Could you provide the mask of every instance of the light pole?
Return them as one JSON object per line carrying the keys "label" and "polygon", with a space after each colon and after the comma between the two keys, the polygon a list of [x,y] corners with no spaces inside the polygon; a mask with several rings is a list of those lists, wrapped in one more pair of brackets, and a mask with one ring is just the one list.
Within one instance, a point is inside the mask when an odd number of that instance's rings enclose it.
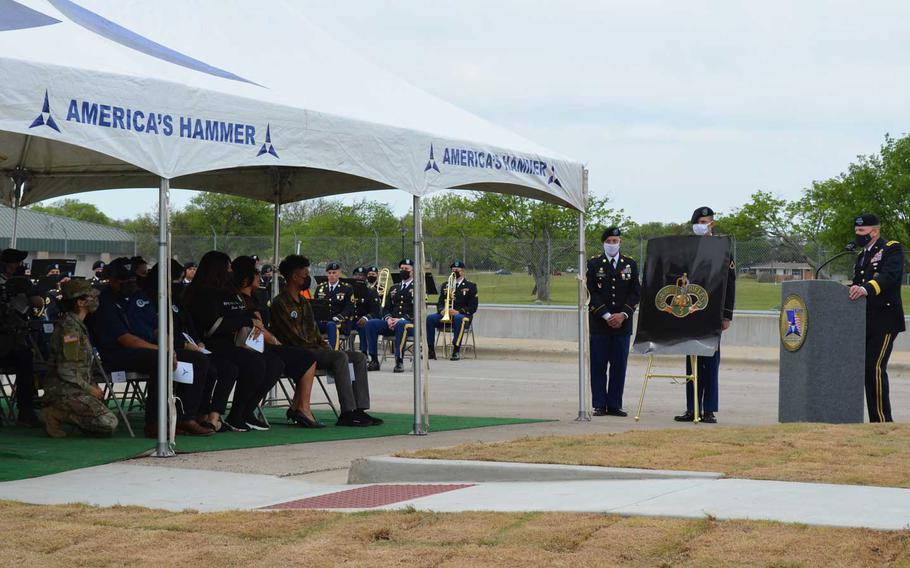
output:
{"label": "light pole", "polygon": [[374,265],[378,267],[379,265],[379,233],[377,228],[373,227],[372,229],[374,233]]}
{"label": "light pole", "polygon": [[404,224],[404,219],[401,220],[399,228],[401,236],[401,258],[405,258],[405,238],[407,230]]}

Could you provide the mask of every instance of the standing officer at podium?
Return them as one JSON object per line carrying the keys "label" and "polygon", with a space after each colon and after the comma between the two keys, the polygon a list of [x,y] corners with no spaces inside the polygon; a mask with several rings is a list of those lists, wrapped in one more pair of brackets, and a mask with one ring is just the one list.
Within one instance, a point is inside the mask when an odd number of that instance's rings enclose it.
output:
{"label": "standing officer at podium", "polygon": [[622,409],[622,400],[632,327],[632,316],[640,300],[641,289],[637,264],[632,258],[620,254],[621,232],[616,226],[605,230],[602,236],[604,253],[591,258],[587,263],[586,284],[590,296],[589,313],[591,382],[594,416],[628,416]]}
{"label": "standing officer at podium", "polygon": [[[715,414],[718,410],[719,404],[718,390],[719,385],[720,348],[711,356],[697,356],[699,410],[702,415],[701,421],[707,423],[717,423]],[[731,261],[728,272],[723,310],[722,331],[726,331],[730,326],[732,322],[735,299],[735,282],[736,278],[735,263]],[[695,210],[691,217],[691,221],[694,233],[699,236],[713,237],[714,219],[715,212],[709,207],[704,206]],[[694,421],[694,389],[691,381],[687,381],[686,388],[687,409],[685,413],[674,417],[674,420],[682,422]],[[687,356],[686,367],[687,376],[692,374],[691,360]]]}
{"label": "standing officer at podium", "polygon": [[849,290],[849,298],[854,301],[865,296],[866,302],[865,391],[870,422],[892,422],[887,368],[896,335],[906,329],[901,297],[901,283],[903,275],[903,253],[901,244],[897,241],[887,241],[881,237],[880,219],[875,215],[866,213],[854,219],[855,245],[861,250],[855,263],[852,284]]}

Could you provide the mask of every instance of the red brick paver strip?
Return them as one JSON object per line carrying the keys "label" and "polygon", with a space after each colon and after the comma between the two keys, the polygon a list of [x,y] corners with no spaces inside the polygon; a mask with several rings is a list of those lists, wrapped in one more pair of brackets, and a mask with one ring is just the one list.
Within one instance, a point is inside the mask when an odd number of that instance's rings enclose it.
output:
{"label": "red brick paver strip", "polygon": [[356,488],[327,494],[268,506],[262,509],[352,509],[373,508],[436,494],[474,486],[470,484],[420,485],[380,484]]}

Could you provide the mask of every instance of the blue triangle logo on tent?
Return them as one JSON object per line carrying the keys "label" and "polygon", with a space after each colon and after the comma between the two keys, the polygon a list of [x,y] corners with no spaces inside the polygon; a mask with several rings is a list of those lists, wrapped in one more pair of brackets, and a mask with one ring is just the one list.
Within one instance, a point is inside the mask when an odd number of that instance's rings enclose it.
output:
{"label": "blue triangle logo on tent", "polygon": [[432,144],[431,144],[429,156],[429,159],[427,163],[424,171],[435,170],[436,172],[440,172],[439,168],[436,162],[434,155],[434,148]]}
{"label": "blue triangle logo on tent", "polygon": [[275,158],[279,158],[279,157],[271,141],[270,130],[270,124],[267,124],[267,130],[266,134],[265,141],[261,146],[257,154],[257,157],[261,156],[265,154],[272,154]]}
{"label": "blue triangle logo on tent", "polygon": [[555,167],[551,165],[550,170],[549,178],[547,184],[555,184],[561,188],[562,188],[561,182],[559,180],[556,175]]}
{"label": "blue triangle logo on tent", "polygon": [[60,130],[51,114],[47,89],[45,92],[44,99],[41,111],[37,117],[33,121],[28,128],[34,128],[40,126],[48,126],[59,133]]}

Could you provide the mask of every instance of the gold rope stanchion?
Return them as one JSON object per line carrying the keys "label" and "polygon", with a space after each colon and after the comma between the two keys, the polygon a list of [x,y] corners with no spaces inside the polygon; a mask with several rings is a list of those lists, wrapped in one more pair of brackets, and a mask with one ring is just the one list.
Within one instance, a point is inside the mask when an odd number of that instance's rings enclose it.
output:
{"label": "gold rope stanchion", "polygon": [[666,374],[652,373],[653,355],[649,355],[648,363],[640,396],[638,410],[634,418],[635,422],[639,422],[643,405],[644,397],[649,380],[655,378],[667,378],[672,379],[675,384],[679,384],[679,380],[684,380],[687,384],[690,380],[693,384],[694,396],[694,416],[693,420],[696,424],[701,421],[699,409],[697,355],[687,355],[691,368],[691,374],[678,375],[676,374]]}

